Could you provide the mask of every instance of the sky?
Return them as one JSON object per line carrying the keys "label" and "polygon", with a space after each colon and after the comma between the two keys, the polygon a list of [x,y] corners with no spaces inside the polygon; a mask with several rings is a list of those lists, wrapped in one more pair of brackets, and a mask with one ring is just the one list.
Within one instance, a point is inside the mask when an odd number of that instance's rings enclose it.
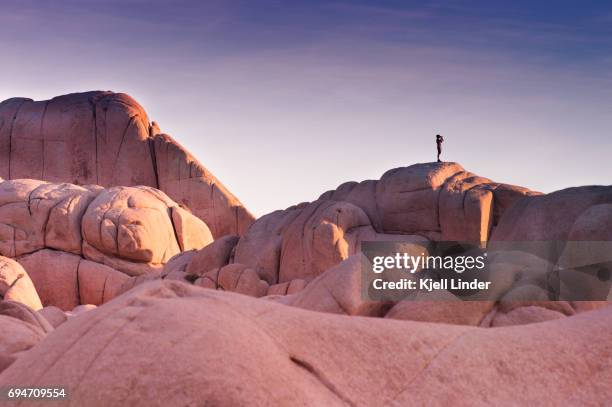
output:
{"label": "sky", "polygon": [[435,160],[435,133],[445,136],[443,159],[460,163],[468,170],[491,179],[546,192],[579,185],[612,183],[612,3],[605,1],[326,1],[182,1],[0,0],[0,101],[16,95],[41,100],[67,93],[92,90],[109,90],[128,93],[143,105],[150,117],[191,152],[257,216],[314,198],[348,180],[378,179],[387,169]]}

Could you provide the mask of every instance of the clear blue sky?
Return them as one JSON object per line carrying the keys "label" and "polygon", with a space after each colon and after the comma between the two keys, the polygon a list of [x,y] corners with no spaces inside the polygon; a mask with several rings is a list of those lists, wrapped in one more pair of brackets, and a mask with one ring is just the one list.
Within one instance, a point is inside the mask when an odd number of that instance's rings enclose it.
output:
{"label": "clear blue sky", "polygon": [[548,191],[582,184],[611,184],[612,173],[612,4],[605,1],[453,1],[447,2],[367,1],[120,1],[3,1],[0,16],[0,99],[16,96],[44,99],[64,93],[97,89],[127,92],[143,104],[152,119],[184,145],[227,185],[257,215],[315,197],[345,181],[378,178],[386,169],[435,159],[434,134],[446,136],[444,159],[460,162],[469,170],[496,180]]}

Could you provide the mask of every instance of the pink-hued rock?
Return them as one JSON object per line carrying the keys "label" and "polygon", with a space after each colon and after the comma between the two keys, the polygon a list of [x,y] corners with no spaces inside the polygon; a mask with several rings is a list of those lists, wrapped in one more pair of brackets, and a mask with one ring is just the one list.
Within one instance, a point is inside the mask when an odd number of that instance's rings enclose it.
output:
{"label": "pink-hued rock", "polygon": [[376,184],[376,202],[384,231],[408,234],[420,233],[425,234],[429,232],[439,233],[441,227],[438,215],[438,205],[440,189],[448,179],[464,170],[458,163],[431,163],[414,165],[407,167],[397,168],[387,171]]}
{"label": "pink-hued rock", "polygon": [[231,192],[200,163],[176,141],[166,134],[160,134],[158,130],[153,130],[151,142],[155,153],[158,178],[158,183],[157,187],[165,192],[175,201],[189,208],[192,213],[204,221],[211,229],[212,234],[217,238],[229,234],[242,235],[254,220],[253,216]]}
{"label": "pink-hued rock", "polygon": [[460,241],[468,235],[471,242],[485,242],[488,238],[493,220],[493,212],[494,194],[492,190],[492,181],[467,172],[460,172],[445,181],[439,193],[438,214],[441,231],[441,241]]}
{"label": "pink-hued rock", "polygon": [[248,231],[240,239],[235,249],[235,254],[234,261],[238,263],[247,264],[252,268],[257,271],[260,276],[270,284],[274,284],[278,282],[278,276],[283,236],[287,228],[291,223],[299,214],[304,205],[302,205],[282,211],[276,211],[262,217],[252,224]]}
{"label": "pink-hued rock", "polygon": [[47,306],[52,305],[60,308],[65,311],[70,310],[79,305],[78,269],[82,258],[74,254],[46,249],[18,258],[19,262],[29,274],[42,302],[42,306]]}
{"label": "pink-hued rock", "polygon": [[[168,275],[178,273],[185,273],[188,266],[195,257],[199,251],[193,250],[182,252],[172,257],[164,266],[159,277],[166,278]],[[205,248],[202,250],[206,250],[206,246]]]}
{"label": "pink-hued rock", "polygon": [[568,241],[612,241],[612,192],[608,192],[608,196],[607,203],[594,205],[590,207],[579,215],[573,224],[568,234]]}
{"label": "pink-hued rock", "polygon": [[430,322],[460,325],[479,326],[486,316],[490,312],[494,309],[494,302],[490,301],[463,301],[450,299],[446,301],[407,300],[396,303],[385,316],[385,318],[404,320]]}
{"label": "pink-hued rock", "polygon": [[300,279],[296,279],[288,282],[281,283],[273,285],[269,287],[267,292],[267,296],[281,296],[294,294],[299,292],[305,288],[308,283],[304,280]]}
{"label": "pink-hued rock", "polygon": [[193,216],[189,211],[177,206],[173,206],[171,209],[171,218],[180,251],[184,251],[202,248],[212,243],[214,239],[210,230],[206,224],[198,218]]}
{"label": "pink-hued rock", "polygon": [[19,258],[19,262],[28,272],[44,306],[55,306],[65,311],[69,311],[81,304],[91,303],[97,305],[110,300],[120,293],[121,286],[129,280],[129,276],[110,267],[84,259],[79,256],[69,253],[45,249]]}
{"label": "pink-hued rock", "polygon": [[0,299],[15,301],[23,304],[36,311],[42,308],[42,304],[36,289],[29,276],[22,266],[14,260],[0,256]]}
{"label": "pink-hued rock", "polygon": [[82,187],[69,184],[54,184],[46,182],[25,179],[0,182],[0,255],[11,257],[24,256],[45,249],[52,249],[65,253],[72,253],[109,266],[131,275],[153,273],[174,255],[183,250],[199,249],[212,242],[212,236],[206,224],[196,217],[180,207],[162,192],[151,187],[118,187],[107,189],[95,186]]}
{"label": "pink-hued rock", "polygon": [[37,312],[42,316],[48,321],[50,325],[56,328],[67,320],[67,316],[65,312],[59,308],[54,306],[46,306]]}
{"label": "pink-hued rock", "polygon": [[206,272],[213,269],[222,267],[230,263],[232,259],[232,254],[239,239],[239,236],[229,235],[216,240],[202,249],[198,250],[187,266],[185,271],[189,274],[196,276],[200,276]]}
{"label": "pink-hued rock", "polygon": [[90,304],[83,304],[76,307],[71,311],[68,314],[70,317],[79,315],[93,310],[97,308],[96,305]]}
{"label": "pink-hued rock", "polygon": [[362,292],[361,267],[362,255],[354,255],[322,274],[297,293],[278,299],[278,301],[284,304],[315,311],[338,314],[366,316],[384,316],[391,304],[383,302],[363,299]]}
{"label": "pink-hued rock", "polygon": [[94,91],[64,95],[45,101],[34,101],[24,98],[13,98],[0,103],[0,177],[7,179],[31,178],[55,182],[66,182],[81,185],[94,184],[106,187],[146,185],[163,190],[175,201],[190,208],[193,213],[209,225],[214,236],[243,233],[254,218],[235,197],[204,167],[170,136],[160,133],[158,126],[150,123],[145,111],[136,101],[126,94],[109,92]]}
{"label": "pink-hued rock", "polygon": [[[463,301],[449,292],[421,293],[418,297],[397,302],[368,300],[363,289],[368,283],[362,281],[361,269],[362,255],[355,255],[323,273],[293,295],[287,292],[288,283],[273,285],[268,290],[269,299],[283,304],[320,312],[351,315],[383,317],[393,319],[487,327],[494,326],[494,318],[514,324],[538,322],[536,315],[542,315],[540,320],[544,320],[546,315],[560,313],[564,316],[571,316],[577,313],[604,307],[610,304],[603,301],[576,302],[560,301],[549,301],[545,291],[536,286],[521,283],[523,278],[530,282],[530,269],[515,270],[511,265],[504,263],[500,260],[498,272],[508,274],[509,283],[506,288],[499,280],[499,301],[484,300],[478,301]],[[524,288],[538,289],[542,291],[542,301],[523,301]],[[527,266],[537,268],[548,263],[543,260],[535,261],[535,255],[527,258],[533,262]],[[523,311],[513,312],[519,307],[530,307],[542,309],[527,313]],[[531,290],[526,298],[534,298],[535,294]],[[510,257],[517,257],[514,253],[501,253]],[[522,279],[515,280],[517,273],[521,273]],[[512,282],[519,285],[513,288]],[[496,322],[500,325],[505,322]]]}
{"label": "pink-hued rock", "polygon": [[148,282],[154,281],[160,279],[161,275],[144,274],[134,277],[130,277],[127,281],[123,283],[118,292],[117,295],[120,295],[126,292],[143,283]]}
{"label": "pink-hued rock", "polygon": [[357,252],[361,241],[382,240],[395,240],[399,237],[418,236],[415,240],[454,240],[472,242],[488,241],[491,232],[506,210],[523,197],[539,194],[523,188],[496,183],[468,172],[456,163],[425,163],[388,171],[377,181],[349,182],[321,195],[318,200],[271,213],[258,219],[240,239],[236,247],[234,262],[245,264],[257,271],[262,278],[272,285],[298,279],[309,281]]}
{"label": "pink-hued rock", "polygon": [[10,300],[0,301],[0,315],[10,316],[33,325],[41,329],[45,334],[53,331],[54,327],[40,314],[23,303]]}
{"label": "pink-hued rock", "polygon": [[81,250],[82,239],[81,234],[81,219],[87,207],[99,192],[101,188],[93,187],[83,187],[67,184],[54,184],[28,179],[20,179],[12,181],[5,181],[0,183],[0,254],[10,257],[14,257],[33,252],[47,247],[79,254]]}
{"label": "pink-hued rock", "polygon": [[282,241],[278,281],[283,282],[299,278],[311,280],[326,270],[341,262],[359,250],[359,242],[367,239],[375,233],[365,212],[355,205],[346,202],[340,203],[332,201],[322,201],[315,205],[310,205],[302,210],[300,214],[288,227]]}
{"label": "pink-hued rock", "polygon": [[[173,256],[183,250],[199,249],[203,246],[192,247],[191,244],[205,245],[211,242],[212,238],[206,225],[198,219],[183,211],[181,217],[188,218],[180,222],[191,222],[189,227],[176,227],[170,212],[177,206],[163,192],[149,187],[115,187],[101,192],[88,208],[83,217],[82,224],[82,232],[85,240],[83,252],[86,257],[99,263],[103,263],[132,275],[144,274],[151,268],[159,268]],[[183,236],[183,231],[188,235],[200,234],[199,238]]]}
{"label": "pink-hued rock", "polygon": [[78,267],[78,277],[79,299],[81,304],[101,305],[117,296],[122,286],[130,277],[125,274],[105,265],[86,260],[81,260]]}
{"label": "pink-hued rock", "polygon": [[542,307],[534,306],[525,306],[523,307],[519,307],[507,313],[497,313],[494,317],[491,323],[492,327],[508,326],[515,325],[521,325],[540,322],[562,318],[567,316],[561,312]]}
{"label": "pink-hued rock", "polygon": [[578,283],[583,290],[590,292],[598,292],[604,296],[607,287],[601,283],[605,281],[611,283],[612,273],[612,203],[607,204],[600,204],[592,206],[581,214],[576,220],[569,231],[568,240],[565,245],[557,263],[562,270],[561,274],[567,284],[575,288]]}
{"label": "pink-hued rock", "polygon": [[[233,294],[206,290],[176,282],[157,282],[145,284],[95,310],[70,320],[0,374],[0,387],[17,383],[23,386],[45,386],[60,382],[72,391],[66,405],[195,405],[203,401],[219,406],[248,405],[370,406],[375,405],[527,405],[545,402],[552,405],[604,405],[612,397],[609,343],[612,339],[612,307],[543,323],[492,329],[384,319],[351,317],[311,312]],[[134,380],[134,371],[148,373]]]}
{"label": "pink-hued rock", "polygon": [[[572,232],[573,240],[598,240],[596,236],[591,234],[588,227],[580,225],[573,231],[574,224],[578,221],[580,216],[592,207],[604,204],[612,204],[612,186],[585,186],[566,189],[539,196],[530,196],[520,200],[507,211],[501,218],[491,237],[491,241],[568,241]],[[607,215],[595,213],[591,215],[585,215],[592,219],[599,219],[595,224],[605,220]],[[580,222],[592,222],[583,217]],[[601,211],[607,211],[603,207]]]}
{"label": "pink-hued rock", "polygon": [[13,363],[24,352],[30,349],[41,341],[45,337],[45,333],[39,326],[8,315],[0,315],[0,373]]}
{"label": "pink-hued rock", "polygon": [[262,280],[255,271],[242,264],[234,263],[223,267],[219,269],[214,269],[205,273],[199,278],[195,280],[194,284],[201,287],[233,292],[255,297],[261,297],[267,294],[269,286],[266,281]]}

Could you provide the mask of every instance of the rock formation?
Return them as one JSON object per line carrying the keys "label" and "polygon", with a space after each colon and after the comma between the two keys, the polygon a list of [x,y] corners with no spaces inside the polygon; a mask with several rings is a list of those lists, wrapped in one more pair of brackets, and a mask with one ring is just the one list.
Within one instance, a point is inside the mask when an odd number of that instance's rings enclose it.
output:
{"label": "rock formation", "polygon": [[507,208],[523,197],[540,194],[521,187],[496,183],[468,172],[457,163],[432,163],[415,165],[388,171],[378,181],[351,182],[343,184],[335,190],[324,193],[318,200],[271,213],[257,220],[239,241],[236,248],[235,262],[252,267],[270,284],[286,282],[298,278],[310,280],[358,251],[358,243],[363,240],[400,240],[404,241],[441,240],[481,242],[488,240]]}
{"label": "rock formation", "polygon": [[612,373],[609,345],[612,341],[612,311],[610,307],[568,318],[529,325],[490,329],[420,322],[342,316],[305,311],[239,295],[206,290],[176,282],[153,282],[140,286],[102,307],[70,320],[17,360],[0,375],[0,387],[15,383],[25,386],[46,386],[61,382],[72,391],[66,406],[141,405],[153,406],[210,404],[215,405],[285,406],[462,405],[530,405],[544,400],[551,405],[605,405],[610,398]]}
{"label": "rock formation", "polygon": [[[64,96],[41,102],[18,98],[0,103],[0,177],[0,219],[0,388],[66,385],[70,397],[61,405],[223,405],[392,406],[415,405],[520,405],[525,404],[604,405],[611,399],[612,361],[612,309],[607,301],[550,300],[539,282],[542,271],[555,270],[571,284],[584,284],[583,290],[609,288],[612,270],[612,186],[585,186],[545,194],[479,177],[455,163],[427,163],[389,170],[378,180],[348,182],[312,201],[273,212],[254,221],[246,209],[192,156],[148,119],[143,109],[127,95],[108,92],[91,92]],[[464,302],[449,291],[412,300],[372,300],[362,294],[363,241],[386,241],[424,253],[441,241],[477,242],[496,260],[491,266],[503,277],[490,297]],[[522,241],[529,250],[519,250]]]}
{"label": "rock formation", "polygon": [[[51,305],[70,310],[80,304],[101,304],[113,298],[121,286],[130,276],[142,274],[159,274],[164,264],[173,256],[181,251],[201,248],[214,241],[207,225],[171,200],[161,191],[148,187],[117,187],[106,189],[96,186],[81,186],[30,180],[0,181],[0,255],[17,259],[29,273],[5,295],[11,296],[31,278],[44,306]],[[18,264],[5,258],[2,268],[8,270],[7,264],[20,268]],[[5,277],[15,279],[20,272]],[[41,308],[23,301],[34,309]]]}
{"label": "rock formation", "polygon": [[242,234],[253,220],[253,216],[212,174],[169,135],[161,133],[157,125],[150,122],[144,109],[130,96],[120,93],[95,91],[65,95],[44,101],[35,101],[25,98],[13,98],[0,103],[0,177],[7,179],[33,179],[84,185],[93,184],[105,187],[144,185],[160,189],[176,202],[188,208],[208,225],[215,237],[231,234]]}

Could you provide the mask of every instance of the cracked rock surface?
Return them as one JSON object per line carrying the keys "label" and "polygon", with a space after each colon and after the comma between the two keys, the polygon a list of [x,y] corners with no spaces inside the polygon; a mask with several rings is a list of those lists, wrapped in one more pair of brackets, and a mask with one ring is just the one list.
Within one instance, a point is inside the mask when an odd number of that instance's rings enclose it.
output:
{"label": "cracked rock surface", "polygon": [[24,98],[11,98],[0,103],[0,177],[7,179],[21,179],[26,178],[83,185],[93,184],[105,187],[145,185],[162,190],[176,202],[187,207],[198,217],[208,224],[215,238],[228,234],[242,234],[254,218],[236,197],[205,167],[170,136],[161,132],[156,123],[150,121],[143,107],[127,94],[104,91],[65,94],[42,102]]}

